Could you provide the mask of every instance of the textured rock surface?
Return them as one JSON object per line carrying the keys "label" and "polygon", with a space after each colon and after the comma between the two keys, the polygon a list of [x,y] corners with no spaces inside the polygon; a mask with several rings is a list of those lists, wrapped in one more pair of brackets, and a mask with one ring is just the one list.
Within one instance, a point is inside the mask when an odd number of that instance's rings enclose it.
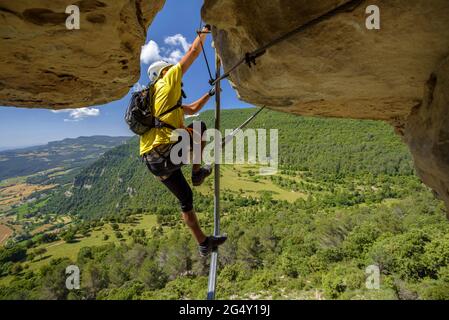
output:
{"label": "textured rock surface", "polygon": [[445,201],[447,207],[449,208],[449,58],[447,58],[430,77],[427,83],[425,97],[421,106],[414,108],[406,123],[404,139],[410,147],[415,161],[415,165],[418,173],[426,184],[435,190],[441,199]]}
{"label": "textured rock surface", "polygon": [[[126,95],[130,87],[138,80],[140,73],[140,50],[145,41],[147,29],[153,18],[163,5],[165,0],[83,0],[79,1],[61,0],[22,0],[18,1],[0,0],[0,63],[1,67],[0,80],[0,105],[24,107],[39,107],[55,109],[90,106],[116,100]],[[67,6],[72,4],[78,5],[81,13],[81,30],[66,30],[65,22],[68,16],[65,12]]]}
{"label": "textured rock surface", "polygon": [[[241,67],[230,77],[242,100],[259,105],[266,104],[270,107],[297,114],[389,120],[406,117],[412,108],[422,100],[422,89],[430,74],[449,52],[449,0],[376,0],[362,1],[332,0],[274,0],[268,1],[246,0],[206,0],[202,13],[205,21],[215,26],[214,36],[215,42],[226,69],[240,59],[244,54],[291,30],[348,2],[356,3],[352,10],[336,15],[296,35],[288,41],[268,50],[267,54],[258,60],[258,65],[252,70],[245,66]],[[365,26],[367,5],[378,5],[381,11],[381,30],[368,30]]]}
{"label": "textured rock surface", "polygon": [[[215,45],[223,61],[226,70],[236,63],[244,54],[342,5],[348,5],[349,9],[332,16],[316,25],[310,27],[281,44],[268,50],[252,70],[243,65],[231,74],[230,80],[242,99],[248,102],[296,114],[385,120],[391,123],[410,146],[418,173],[426,184],[434,189],[449,207],[449,67],[447,57],[449,57],[449,0],[379,0],[359,1],[337,0],[275,0],[269,1],[205,0],[202,13],[204,19],[214,27]],[[365,26],[367,5],[377,5],[381,12],[381,30],[368,30]],[[424,97],[422,88],[427,88]]]}

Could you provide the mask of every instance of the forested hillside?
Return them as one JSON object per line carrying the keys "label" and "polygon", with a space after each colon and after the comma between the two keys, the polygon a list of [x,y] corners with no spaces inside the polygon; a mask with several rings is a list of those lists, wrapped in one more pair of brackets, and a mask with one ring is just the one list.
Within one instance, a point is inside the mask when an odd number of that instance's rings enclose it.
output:
{"label": "forested hillside", "polygon": [[[410,155],[389,126],[378,122],[294,117],[267,110],[251,124],[253,128],[279,128],[281,169],[275,176],[258,176],[258,167],[253,165],[227,165],[222,168],[222,230],[229,234],[229,240],[220,250],[217,298],[272,299],[449,299],[449,227],[443,204],[421,183],[412,170]],[[37,211],[41,213],[71,214],[75,222],[54,236],[37,237],[9,248],[0,249],[0,299],[168,299],[205,298],[207,285],[208,259],[199,258],[197,247],[180,218],[177,201],[147,171],[146,167],[139,161],[137,138],[108,152],[75,178],[73,186],[61,188]],[[212,232],[213,213],[212,182],[210,178],[204,186],[195,189],[195,204],[201,223],[208,232]],[[79,265],[81,272],[81,290],[71,292],[65,288],[65,267],[71,264]],[[233,110],[223,112],[223,129],[236,127],[255,110]],[[375,265],[380,269],[380,288],[372,289],[366,287],[366,267]],[[201,116],[210,126],[213,114],[207,111]],[[190,179],[189,168],[185,167],[186,176]]]}
{"label": "forested hillside", "polygon": [[[411,158],[405,146],[393,133],[391,127],[381,122],[293,117],[289,115],[272,111],[263,111],[248,128],[279,129],[279,158],[281,168],[285,170],[301,171],[304,176],[313,178],[334,179],[366,176],[373,178],[383,175],[394,176],[413,176]],[[73,187],[69,191],[70,196],[63,190],[53,197],[43,210],[59,213],[70,213],[93,218],[121,212],[122,208],[139,211],[165,211],[166,208],[175,209],[174,199],[151,175],[138,157],[138,140],[135,138],[128,143],[108,152],[99,160],[83,171],[75,178]],[[253,113],[254,109],[223,111],[222,130],[235,128]],[[213,112],[207,111],[200,116],[212,128]]]}

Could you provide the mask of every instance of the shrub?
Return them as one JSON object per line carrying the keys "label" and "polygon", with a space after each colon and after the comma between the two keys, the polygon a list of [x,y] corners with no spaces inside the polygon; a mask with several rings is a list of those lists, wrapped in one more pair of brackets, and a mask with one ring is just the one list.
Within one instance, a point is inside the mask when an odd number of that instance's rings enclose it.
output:
{"label": "shrub", "polygon": [[333,299],[339,298],[341,294],[348,290],[354,290],[361,289],[365,281],[365,276],[363,271],[353,266],[349,265],[342,265],[340,264],[335,266],[327,273],[323,275],[322,282],[323,288],[327,297]]}

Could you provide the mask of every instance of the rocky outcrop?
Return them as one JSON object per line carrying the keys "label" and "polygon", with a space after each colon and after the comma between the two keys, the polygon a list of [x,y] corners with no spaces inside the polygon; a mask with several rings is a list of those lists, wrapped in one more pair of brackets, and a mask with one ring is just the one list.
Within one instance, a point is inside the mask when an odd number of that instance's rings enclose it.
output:
{"label": "rocky outcrop", "polygon": [[[434,189],[449,207],[449,68],[445,57],[449,56],[449,0],[371,0],[367,1],[333,0],[274,0],[270,1],[206,0],[202,12],[204,20],[214,26],[213,33],[216,47],[226,70],[235,64],[245,54],[296,28],[325,15],[326,18],[267,51],[251,69],[244,65],[232,72],[230,79],[241,99],[254,104],[267,106],[282,111],[303,115],[385,120],[392,124],[409,145],[415,161],[418,174],[426,184]],[[369,30],[365,24],[367,16],[366,10],[369,5],[377,5],[380,10],[380,30]],[[328,14],[336,8],[343,8],[334,14]],[[425,86],[428,90],[424,98],[422,93]]]}
{"label": "rocky outcrop", "polygon": [[414,108],[406,123],[404,133],[404,138],[410,148],[414,159],[417,172],[424,182],[434,190],[441,199],[445,201],[447,207],[449,208],[449,56],[431,75],[426,85],[425,96],[422,104]]}
{"label": "rocky outcrop", "polygon": [[[34,107],[58,109],[90,106],[104,103],[119,99],[128,93],[130,86],[137,82],[140,75],[140,50],[145,41],[147,30],[154,17],[164,4],[165,0],[83,0],[79,1],[63,0],[24,0],[18,1],[0,0],[0,62],[1,66],[0,81],[0,105],[24,107]],[[80,30],[70,30],[66,29],[66,20],[69,16],[65,12],[68,5],[77,5],[80,10]]]}
{"label": "rocky outcrop", "polygon": [[[304,30],[290,39],[268,50],[253,69],[243,66],[232,73],[230,79],[242,100],[301,115],[311,115],[389,120],[406,117],[412,108],[422,101],[422,89],[430,74],[449,52],[449,0],[379,0],[359,1],[337,0],[274,0],[268,1],[246,0],[205,0],[202,12],[205,21],[215,26],[214,35],[215,44],[227,70],[246,53],[342,5],[347,5],[344,11],[334,15],[318,24]],[[368,5],[377,5],[380,9],[381,30],[368,30],[364,24],[368,16],[365,12]]]}

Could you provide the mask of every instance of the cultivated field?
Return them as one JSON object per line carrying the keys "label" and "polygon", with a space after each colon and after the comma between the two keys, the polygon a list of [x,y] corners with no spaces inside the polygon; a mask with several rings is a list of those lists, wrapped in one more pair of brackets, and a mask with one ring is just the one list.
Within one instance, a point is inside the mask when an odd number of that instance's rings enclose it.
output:
{"label": "cultivated field", "polygon": [[2,224],[0,224],[0,246],[4,244],[12,235],[13,234],[13,230],[10,228]]}
{"label": "cultivated field", "polygon": [[17,184],[13,184],[0,187],[0,209],[5,209],[11,206],[19,203],[28,197],[34,192],[46,190],[56,187],[52,185],[33,185],[25,183],[19,183]]}

